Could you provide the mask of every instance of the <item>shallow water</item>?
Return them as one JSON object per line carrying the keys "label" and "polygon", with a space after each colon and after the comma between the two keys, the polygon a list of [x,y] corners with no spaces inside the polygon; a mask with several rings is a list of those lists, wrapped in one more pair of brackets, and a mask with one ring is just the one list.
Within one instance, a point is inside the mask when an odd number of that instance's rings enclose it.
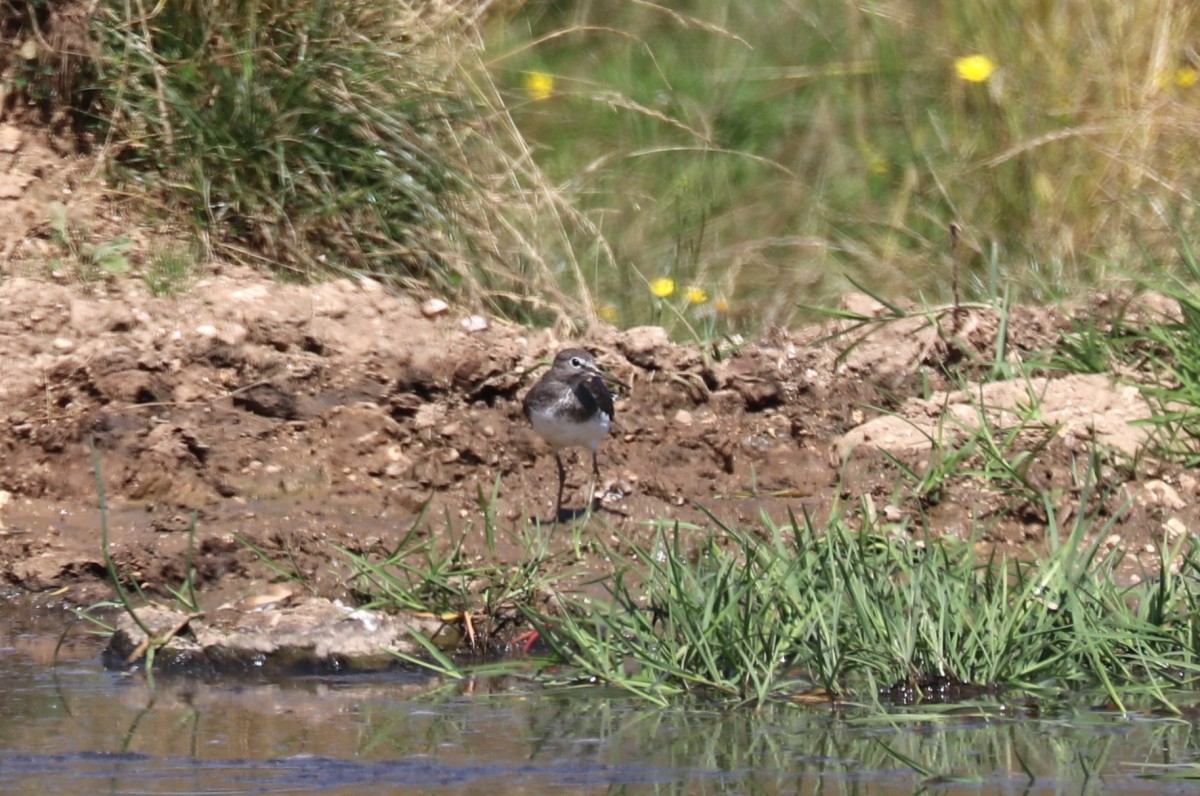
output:
{"label": "shallow water", "polygon": [[[462,794],[585,793],[723,794],[734,793],[908,794],[927,786],[930,793],[1194,793],[1200,785],[1141,778],[1157,771],[1144,764],[1195,763],[1200,745],[1196,719],[1163,719],[1144,714],[1122,715],[1077,704],[1012,706],[997,702],[955,706],[940,717],[898,709],[890,716],[826,707],[778,707],[757,711],[694,707],[659,710],[600,689],[547,692],[515,677],[452,683],[399,675],[210,683],[160,677],[152,690],[143,678],[106,671],[100,663],[101,640],[74,633],[53,667],[53,650],[65,615],[0,610],[0,792],[86,794],[445,792]],[[930,780],[902,762],[897,753],[938,774],[966,778],[961,781]]]}

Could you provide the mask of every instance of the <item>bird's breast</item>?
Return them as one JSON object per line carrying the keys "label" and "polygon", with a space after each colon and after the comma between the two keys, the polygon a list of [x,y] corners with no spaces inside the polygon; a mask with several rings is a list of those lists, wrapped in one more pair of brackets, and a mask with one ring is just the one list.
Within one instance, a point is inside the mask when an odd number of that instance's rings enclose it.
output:
{"label": "bird's breast", "polygon": [[604,436],[608,433],[612,422],[611,416],[600,410],[587,419],[567,419],[559,412],[553,411],[553,407],[533,407],[528,410],[529,419],[535,431],[555,449],[578,446],[595,450]]}

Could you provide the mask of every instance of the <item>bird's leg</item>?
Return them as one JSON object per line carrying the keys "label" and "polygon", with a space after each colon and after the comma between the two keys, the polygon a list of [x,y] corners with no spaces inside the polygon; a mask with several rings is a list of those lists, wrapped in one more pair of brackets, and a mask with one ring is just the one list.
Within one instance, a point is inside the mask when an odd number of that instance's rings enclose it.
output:
{"label": "bird's leg", "polygon": [[562,504],[563,494],[566,476],[566,472],[559,453],[556,449],[554,453],[558,471],[558,487],[555,512],[554,517],[554,522],[558,522],[562,515]]}
{"label": "bird's leg", "polygon": [[596,499],[596,490],[600,482],[600,473],[598,465],[597,450],[592,450],[593,468],[593,478],[589,493],[589,497],[588,506],[594,506]]}

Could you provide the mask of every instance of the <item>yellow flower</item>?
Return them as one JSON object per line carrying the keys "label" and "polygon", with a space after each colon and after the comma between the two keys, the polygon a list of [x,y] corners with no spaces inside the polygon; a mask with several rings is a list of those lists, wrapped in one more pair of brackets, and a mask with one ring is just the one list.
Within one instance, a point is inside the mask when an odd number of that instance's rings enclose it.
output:
{"label": "yellow flower", "polygon": [[548,73],[533,71],[524,73],[523,84],[526,91],[532,100],[537,101],[548,99],[554,93],[554,77]]}
{"label": "yellow flower", "polygon": [[960,78],[969,82],[984,82],[991,76],[996,69],[995,63],[985,55],[980,54],[958,57],[955,61],[955,70]]}
{"label": "yellow flower", "polygon": [[1183,88],[1188,88],[1196,84],[1200,78],[1200,71],[1194,67],[1189,65],[1185,65],[1175,70],[1173,80],[1176,86]]}
{"label": "yellow flower", "polygon": [[686,303],[693,303],[700,304],[708,301],[708,295],[705,290],[697,286],[687,286],[684,291],[684,298]]}
{"label": "yellow flower", "polygon": [[656,296],[661,298],[665,298],[673,294],[675,290],[675,280],[669,277],[661,277],[650,281],[649,286],[651,292]]}
{"label": "yellow flower", "polygon": [[618,317],[618,313],[616,307],[608,303],[597,306],[597,315],[603,320],[609,323],[615,323]]}
{"label": "yellow flower", "polygon": [[869,143],[864,142],[859,145],[860,152],[865,162],[867,170],[874,174],[886,174],[889,170],[889,165],[887,160],[882,153]]}

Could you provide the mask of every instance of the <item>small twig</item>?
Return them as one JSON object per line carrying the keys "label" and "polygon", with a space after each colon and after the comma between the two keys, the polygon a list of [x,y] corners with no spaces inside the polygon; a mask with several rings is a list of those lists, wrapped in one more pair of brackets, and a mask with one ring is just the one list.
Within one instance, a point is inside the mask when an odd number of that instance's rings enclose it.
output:
{"label": "small twig", "polygon": [[52,410],[52,393],[49,379],[48,368],[43,365],[43,373],[44,393],[46,409],[46,419],[48,423],[51,420]]}
{"label": "small twig", "polygon": [[961,229],[957,222],[951,222],[949,226],[950,242],[950,253],[952,261],[952,294],[953,308],[952,319],[952,331],[956,336],[959,331],[959,316],[962,308],[959,291],[959,273],[960,269],[959,240]]}

